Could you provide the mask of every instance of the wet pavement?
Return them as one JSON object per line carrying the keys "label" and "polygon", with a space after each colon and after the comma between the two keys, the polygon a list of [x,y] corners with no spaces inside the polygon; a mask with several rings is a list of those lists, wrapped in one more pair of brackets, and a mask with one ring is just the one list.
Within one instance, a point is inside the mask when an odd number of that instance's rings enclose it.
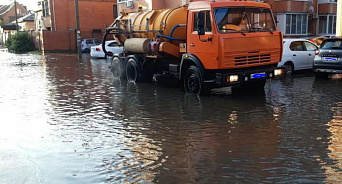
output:
{"label": "wet pavement", "polygon": [[337,78],[326,80],[316,80],[312,73],[298,74],[288,79],[267,81],[264,93],[255,94],[231,95],[229,88],[214,90],[211,96],[195,96],[185,94],[177,88],[158,84],[136,84],[113,80],[109,68],[109,60],[93,59],[84,54],[83,62],[77,62],[76,55],[54,54],[41,56],[25,54],[21,55],[2,52],[0,59],[0,183],[236,183],[342,183],[342,80]]}

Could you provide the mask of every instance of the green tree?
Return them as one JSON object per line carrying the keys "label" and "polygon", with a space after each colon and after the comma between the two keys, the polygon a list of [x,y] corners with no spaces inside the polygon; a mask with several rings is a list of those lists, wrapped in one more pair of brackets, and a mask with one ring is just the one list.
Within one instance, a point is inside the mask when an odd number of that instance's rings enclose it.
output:
{"label": "green tree", "polygon": [[0,25],[1,27],[4,23],[2,19],[0,19]]}
{"label": "green tree", "polygon": [[7,43],[8,50],[11,52],[18,53],[23,53],[28,52],[33,50],[33,42],[30,36],[27,32],[18,32],[14,35],[12,35],[8,38]]}

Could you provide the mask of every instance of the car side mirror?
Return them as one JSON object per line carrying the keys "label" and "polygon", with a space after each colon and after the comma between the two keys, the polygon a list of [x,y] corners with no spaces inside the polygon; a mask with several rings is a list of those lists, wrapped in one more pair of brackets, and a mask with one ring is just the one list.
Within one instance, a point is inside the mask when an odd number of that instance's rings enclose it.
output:
{"label": "car side mirror", "polygon": [[197,29],[198,35],[205,35],[205,27],[204,29],[205,21],[205,14],[203,12],[199,12],[198,14],[197,25]]}

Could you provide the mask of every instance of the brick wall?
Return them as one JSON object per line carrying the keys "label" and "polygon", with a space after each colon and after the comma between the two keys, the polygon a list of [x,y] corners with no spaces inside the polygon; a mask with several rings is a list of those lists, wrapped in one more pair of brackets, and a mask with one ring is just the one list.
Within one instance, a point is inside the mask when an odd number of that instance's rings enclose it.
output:
{"label": "brick wall", "polygon": [[76,34],[74,30],[70,31],[42,31],[42,35],[43,39],[42,43],[42,47],[44,51],[57,51],[76,50]]}
{"label": "brick wall", "polygon": [[[4,24],[7,24],[11,22],[12,21],[13,21],[12,19],[16,20],[15,19],[15,6],[13,6],[4,16],[3,18]],[[23,6],[20,6],[17,2],[17,9],[21,9],[20,10],[22,14],[22,15],[18,13],[17,16],[18,18],[21,17],[21,16],[26,14],[26,10],[21,7]]]}
{"label": "brick wall", "polygon": [[[113,5],[116,5],[116,0],[79,0],[79,15],[81,34],[81,36],[83,32],[88,35],[86,32],[92,31],[94,29],[101,29],[104,34],[105,25],[109,26],[114,20],[113,11]],[[52,31],[67,31],[76,28],[75,11],[74,0],[55,0],[54,2],[55,18],[51,17],[52,25]],[[52,13],[53,15],[53,6],[50,7]]]}

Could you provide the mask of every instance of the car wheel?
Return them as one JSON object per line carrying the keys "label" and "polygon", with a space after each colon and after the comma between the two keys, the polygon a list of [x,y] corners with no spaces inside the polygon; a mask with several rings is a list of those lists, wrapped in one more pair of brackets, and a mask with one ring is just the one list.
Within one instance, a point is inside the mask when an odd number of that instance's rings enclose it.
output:
{"label": "car wheel", "polygon": [[84,50],[85,53],[90,53],[90,49],[87,48],[85,49]]}
{"label": "car wheel", "polygon": [[292,63],[291,62],[287,62],[287,64],[286,62],[284,66],[285,70],[285,75],[290,76],[292,75],[294,71],[294,67]]}

